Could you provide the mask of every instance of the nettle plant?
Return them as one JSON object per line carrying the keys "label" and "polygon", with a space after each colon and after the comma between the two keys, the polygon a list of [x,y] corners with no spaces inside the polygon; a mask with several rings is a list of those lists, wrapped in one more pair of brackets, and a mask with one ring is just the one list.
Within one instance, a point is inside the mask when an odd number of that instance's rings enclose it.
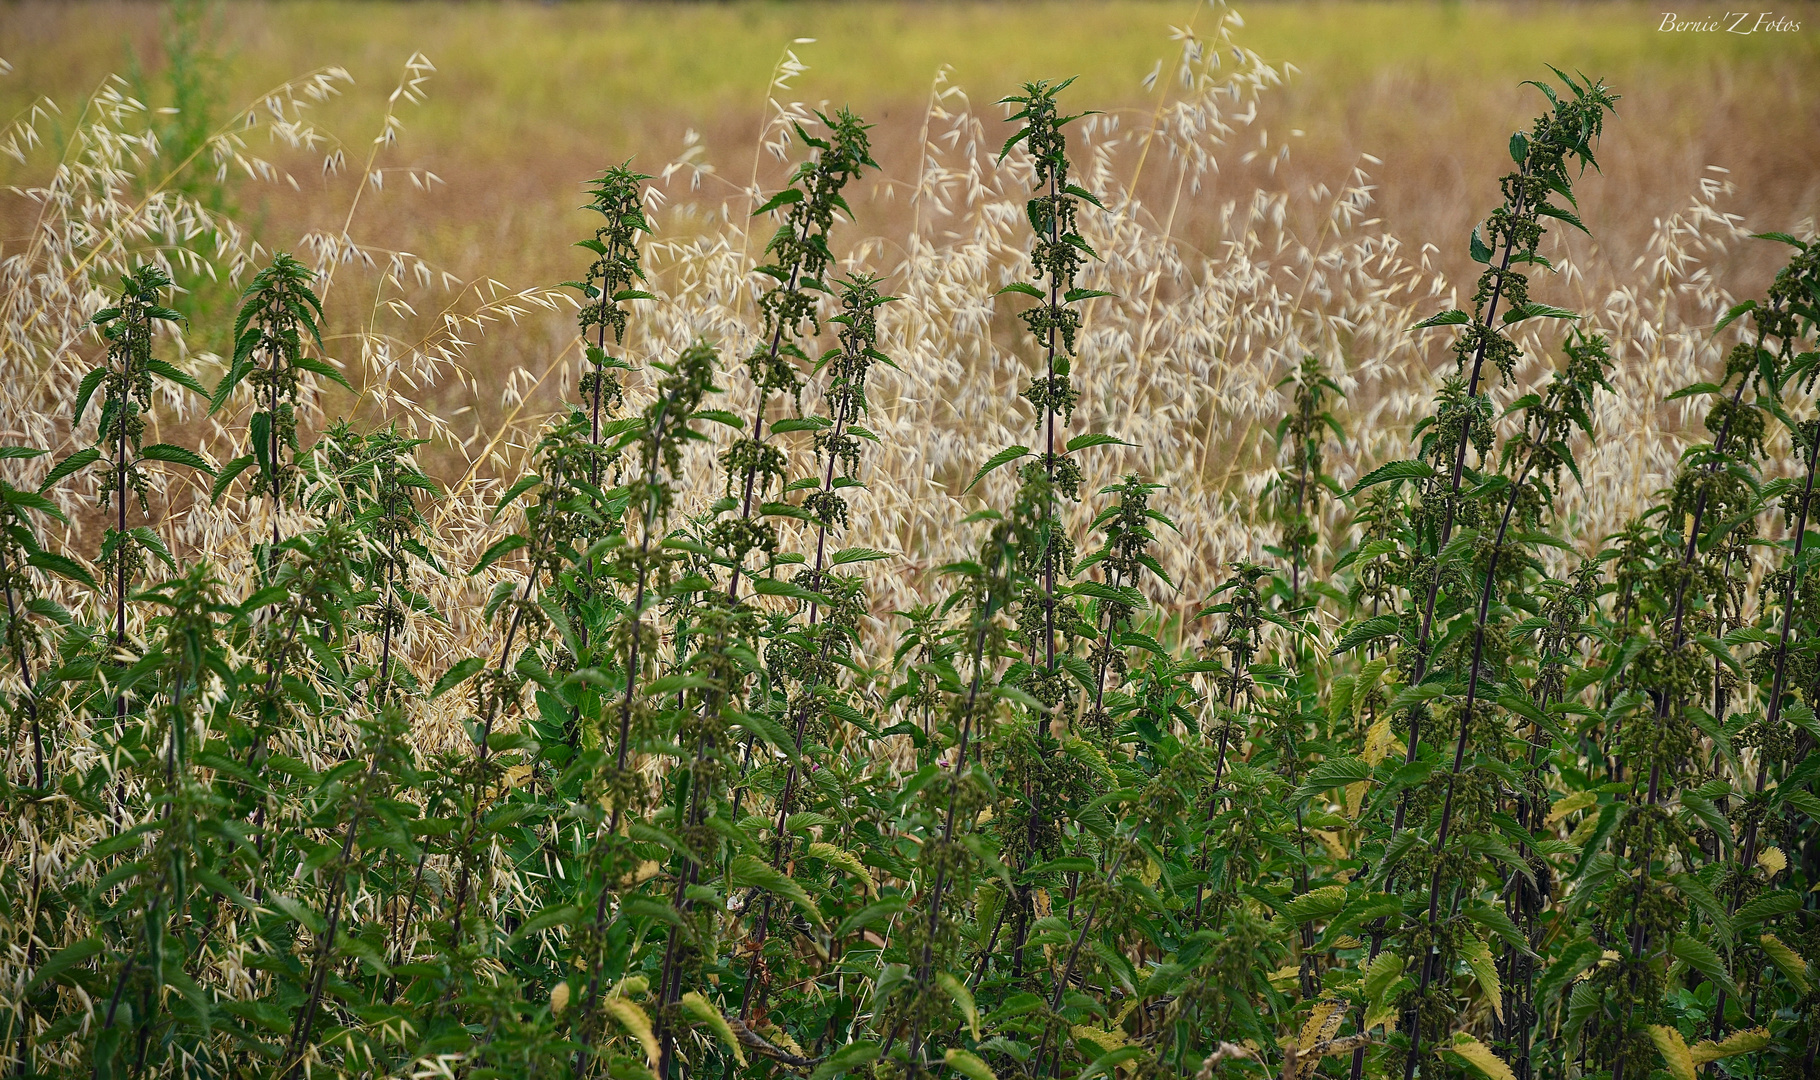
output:
{"label": "nettle plant", "polygon": [[[577,318],[584,370],[479,521],[461,522],[401,423],[322,422],[317,380],[338,381],[311,269],[281,255],[249,282],[215,392],[156,356],[178,327],[162,269],[141,267],[92,321],[94,367],[73,393],[78,450],[27,483],[44,447],[0,447],[0,611],[10,768],[5,809],[31,855],[3,867],[4,1053],[19,1076],[393,1076],[968,1080],[1477,1077],[1808,1076],[1820,1051],[1820,924],[1815,917],[1820,584],[1814,569],[1820,243],[1768,233],[1793,254],[1766,290],[1714,327],[1723,362],[1674,396],[1704,427],[1654,506],[1612,536],[1589,535],[1569,508],[1621,354],[1593,320],[1551,304],[1547,230],[1569,225],[1615,96],[1599,82],[1559,75],[1535,124],[1511,137],[1497,205],[1464,242],[1481,270],[1469,302],[1412,327],[1456,335],[1408,454],[1344,487],[1332,462],[1352,450],[1342,357],[1295,346],[1251,545],[1210,595],[1182,598],[1165,570],[1172,492],[1137,472],[1090,481],[1083,456],[1120,438],[1074,428],[1095,347],[1087,332],[1104,207],[1075,177],[1060,83],[1032,82],[1010,98],[1004,175],[1028,178],[1029,275],[996,295],[1017,308],[1033,444],[981,455],[968,555],[938,569],[939,599],[900,613],[876,610],[896,556],[857,543],[886,452],[868,425],[897,315],[890,279],[836,253],[847,185],[873,167],[867,126],[845,109],[793,129],[804,158],[754,216],[777,221],[756,268],[748,338],[658,348],[640,334],[660,298],[645,282],[646,177],[622,165],[593,181]],[[216,417],[250,387],[244,442],[203,499],[158,483],[150,462],[212,470],[201,454],[147,437],[160,381],[204,395]],[[240,522],[246,557],[221,563],[166,540],[178,506]],[[58,540],[85,497],[108,526],[92,553]],[[469,564],[449,566],[441,530],[483,535]],[[475,626],[453,657],[424,647]],[[720,400],[746,378],[749,416]]]}

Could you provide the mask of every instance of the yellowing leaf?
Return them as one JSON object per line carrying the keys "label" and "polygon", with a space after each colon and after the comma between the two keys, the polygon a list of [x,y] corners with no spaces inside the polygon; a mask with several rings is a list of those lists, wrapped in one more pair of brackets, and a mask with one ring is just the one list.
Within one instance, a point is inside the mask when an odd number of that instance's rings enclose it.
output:
{"label": "yellowing leaf", "polygon": [[1464,1033],[1455,1034],[1452,1044],[1444,1048],[1461,1059],[1478,1072],[1492,1080],[1516,1080],[1511,1068],[1489,1048],[1471,1036]]}
{"label": "yellowing leaf", "polygon": [[761,1035],[774,1046],[784,1049],[794,1056],[804,1058],[808,1056],[801,1047],[788,1032],[772,1024],[766,1024],[760,1031]]}
{"label": "yellowing leaf", "polygon": [[979,1016],[974,997],[963,983],[947,972],[941,972],[936,977],[937,983],[950,997],[968,1025],[973,1038],[977,1042],[980,1038]]}
{"label": "yellowing leaf", "polygon": [[1544,825],[1551,827],[1575,812],[1597,804],[1598,794],[1592,791],[1579,791],[1555,802],[1545,818]]}
{"label": "yellowing leaf", "polygon": [[1497,1018],[1502,1021],[1504,1017],[1501,988],[1496,969],[1496,963],[1487,942],[1476,938],[1469,938],[1459,946],[1461,954],[1489,1001]]}
{"label": "yellowing leaf", "polygon": [[1756,854],[1756,862],[1765,872],[1767,876],[1772,878],[1786,869],[1788,862],[1786,855],[1778,848],[1773,846],[1767,846]]}
{"label": "yellowing leaf", "polygon": [[745,1066],[746,1059],[743,1049],[726,1018],[718,1008],[699,993],[692,991],[681,996],[680,1003],[686,1012],[708,1026],[720,1040],[730,1048],[739,1064]]}
{"label": "yellowing leaf", "polygon": [[1266,977],[1271,984],[1289,984],[1295,982],[1299,977],[1300,969],[1299,965],[1289,965],[1272,972]]}
{"label": "yellowing leaf", "polygon": [[1762,949],[1803,995],[1809,990],[1809,968],[1804,958],[1792,948],[1778,939],[1774,934],[1764,933],[1759,939]]}
{"label": "yellowing leaf", "polygon": [[1591,837],[1598,828],[1600,820],[1600,815],[1587,815],[1568,837],[1568,843],[1577,847],[1582,847]]}
{"label": "yellowing leaf", "polygon": [[1386,758],[1396,743],[1396,737],[1391,728],[1390,716],[1386,713],[1378,718],[1367,731],[1362,755],[1368,764],[1375,766]]}
{"label": "yellowing leaf", "polygon": [[876,895],[877,889],[876,882],[869,871],[854,854],[827,843],[818,841],[808,844],[807,855],[821,860],[839,868],[859,879],[868,895]]}
{"label": "yellowing leaf", "polygon": [[1680,1032],[1674,1028],[1662,1025],[1653,1025],[1647,1031],[1663,1058],[1668,1072],[1674,1080],[1696,1080],[1696,1063]]}
{"label": "yellowing leaf", "polygon": [[1387,1024],[1387,1030],[1395,1030],[1396,1013],[1395,994],[1391,992],[1402,976],[1406,961],[1397,951],[1386,951],[1370,962],[1361,980],[1361,989],[1367,1000],[1367,1007],[1361,1030],[1368,1032],[1380,1024]]}
{"label": "yellowing leaf", "polygon": [[657,875],[661,870],[661,864],[654,860],[648,860],[640,863],[636,870],[621,877],[617,883],[617,887],[621,890],[628,890]]}
{"label": "yellowing leaf", "polygon": [[1310,830],[1322,844],[1325,849],[1337,860],[1343,860],[1349,857],[1349,852],[1338,833],[1326,830]]}
{"label": "yellowing leaf", "polygon": [[1359,781],[1349,785],[1345,789],[1345,815],[1350,819],[1356,820],[1362,808],[1364,798],[1370,787],[1370,781]]}
{"label": "yellowing leaf", "polygon": [[944,1054],[944,1063],[969,1080],[997,1080],[996,1075],[984,1061],[968,1051],[952,1047]]}
{"label": "yellowing leaf", "polygon": [[1088,1042],[1099,1048],[1101,1053],[1109,1053],[1126,1045],[1128,1040],[1122,1031],[1109,1031],[1086,1025],[1074,1025],[1070,1030],[1070,1034],[1075,1040]]}
{"label": "yellowing leaf", "polygon": [[633,1035],[639,1041],[646,1055],[648,1065],[653,1069],[657,1068],[659,1061],[659,1048],[649,1018],[641,1007],[623,998],[610,996],[601,1000],[602,1007]]}
{"label": "yellowing leaf", "polygon": [[560,1015],[566,1008],[571,998],[571,991],[568,983],[564,981],[556,984],[552,989],[550,996],[550,1007],[553,1015]]}
{"label": "yellowing leaf", "polygon": [[1314,1049],[1317,1044],[1330,1040],[1343,1021],[1345,1015],[1342,1003],[1330,1000],[1322,1000],[1315,1004],[1297,1039],[1297,1048],[1305,1054]]}
{"label": "yellowing leaf", "polygon": [[1696,1065],[1703,1065],[1712,1061],[1758,1050],[1770,1044],[1770,1034],[1766,1027],[1738,1031],[1721,1041],[1702,1041],[1691,1047],[1690,1056]]}
{"label": "yellowing leaf", "polygon": [[[1355,680],[1351,697],[1352,718],[1355,724],[1361,720],[1373,690],[1382,679],[1388,666],[1388,657],[1379,657],[1363,664]],[[1384,722],[1385,730],[1389,731],[1387,718]],[[1367,745],[1369,753],[1370,742],[1368,733]],[[1392,671],[1392,684],[1396,680]]]}
{"label": "yellowing leaf", "polygon": [[1395,1003],[1386,1001],[1374,1004],[1368,1007],[1363,1023],[1364,1030],[1369,1031],[1383,1024],[1387,1032],[1395,1032],[1398,1017]]}

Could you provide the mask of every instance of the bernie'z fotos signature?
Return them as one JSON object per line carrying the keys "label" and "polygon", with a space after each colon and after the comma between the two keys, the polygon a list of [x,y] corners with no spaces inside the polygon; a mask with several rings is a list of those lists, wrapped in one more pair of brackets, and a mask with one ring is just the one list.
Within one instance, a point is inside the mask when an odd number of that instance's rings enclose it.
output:
{"label": "bernie'z fotos signature", "polygon": [[1721,16],[1683,20],[1675,13],[1665,11],[1657,31],[1663,32],[1717,33],[1724,32],[1745,35],[1761,32],[1770,33],[1786,33],[1800,30],[1800,21],[1770,12],[1728,12]]}

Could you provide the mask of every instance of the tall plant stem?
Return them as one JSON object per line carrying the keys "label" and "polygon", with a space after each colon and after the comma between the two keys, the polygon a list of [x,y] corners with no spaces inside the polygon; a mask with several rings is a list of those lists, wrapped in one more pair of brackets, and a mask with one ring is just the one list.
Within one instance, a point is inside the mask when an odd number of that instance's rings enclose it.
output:
{"label": "tall plant stem", "polygon": [[[464,850],[473,840],[480,826],[481,804],[485,770],[490,760],[490,737],[498,712],[498,699],[492,694],[488,694],[480,731],[476,783],[468,811],[468,820],[461,839]],[[451,912],[449,932],[451,948],[461,940],[461,924],[473,875],[468,860],[463,859],[455,883],[455,901]],[[522,608],[515,606],[503,643],[497,670],[502,677],[507,670],[516,636],[522,621]],[[537,586],[535,567],[532,575],[523,586],[523,595],[528,599]]]}
{"label": "tall plant stem", "polygon": [[[1046,671],[1055,672],[1055,565],[1057,512],[1054,488],[1056,433],[1054,401],[1056,340],[1056,326],[1049,325],[1045,345],[1046,385],[1044,417],[1045,439],[1045,472],[1049,484],[1045,494],[1044,577],[1044,650]],[[1049,169],[1049,244],[1059,245],[1059,214],[1057,208],[1056,170]],[[1049,275],[1048,300],[1051,311],[1058,310],[1060,295],[1060,276],[1052,269]]]}
{"label": "tall plant stem", "polygon": [[[647,505],[640,543],[634,603],[629,616],[632,624],[625,675],[626,685],[621,699],[615,768],[623,774],[628,756],[630,721],[638,671],[642,616],[648,584],[648,559],[656,510],[656,496],[654,490]],[[575,1068],[577,1080],[584,1075],[590,1053],[585,1031],[597,1008],[600,988],[600,964],[591,964],[585,995],[581,1026],[583,1034]],[[654,419],[647,460],[647,484],[653,484],[661,447],[663,427],[676,396],[675,392],[663,400]],[[596,941],[605,929],[610,893],[609,883],[603,876],[593,915],[593,930]],[[623,807],[616,802],[611,812],[607,834],[609,840],[616,835]]]}
{"label": "tall plant stem", "polygon": [[[780,869],[790,848],[786,832],[787,819],[793,802],[799,773],[797,762],[794,757],[786,770],[785,782],[779,797],[774,831],[775,841],[771,865],[773,869]],[[759,951],[754,951],[750,960],[741,999],[740,1015],[743,1021],[748,1015],[755,985],[763,981]],[[811,708],[810,703],[806,701],[795,710],[792,730],[794,751],[800,757]],[[825,564],[828,527],[825,521],[818,524],[814,570],[817,582]],[[768,935],[771,901],[768,893],[761,902],[758,924],[754,934],[755,941],[762,947]],[[831,487],[836,457],[830,452],[825,463],[822,483],[823,491]],[[818,660],[825,662],[831,652],[833,636],[827,633],[818,644]],[[847,420],[845,409],[840,409],[835,417],[834,434],[837,439],[844,430]],[[812,628],[818,625],[819,603],[813,600],[809,603],[808,624]],[[737,821],[741,790],[735,793],[734,816]],[[814,683],[804,689],[812,691]]]}
{"label": "tall plant stem", "polygon": [[[675,1032],[668,1019],[671,1008],[681,997],[683,936],[680,925],[668,935],[658,986],[659,1018],[656,1026],[660,1049],[656,1080],[668,1080],[675,1053]],[[707,800],[703,795],[704,784],[701,775],[714,741],[705,730],[696,741],[692,762],[678,782],[678,802],[682,803],[686,787],[687,805],[684,828],[692,831],[700,826],[705,816]],[[686,919],[694,906],[687,889],[698,883],[702,860],[694,850],[686,848],[682,852],[684,864],[677,876],[671,902],[672,907]],[[712,696],[703,713],[715,711],[724,703],[725,693]]]}
{"label": "tall plant stem", "polygon": [[[281,360],[281,351],[273,348],[270,352],[272,381],[271,385],[270,420],[267,438],[267,448],[270,473],[268,492],[271,515],[271,536],[272,552],[274,556],[280,541],[280,518],[283,502],[279,483],[281,472],[279,459],[280,449],[280,434],[278,422],[280,403],[280,391],[279,376]],[[269,567],[267,572],[276,574],[275,567]]]}
{"label": "tall plant stem", "polygon": [[[1464,766],[1472,716],[1477,697],[1486,629],[1499,561],[1518,499],[1534,459],[1533,453],[1525,462],[1512,484],[1490,555],[1477,607],[1472,656],[1466,696],[1460,712],[1461,717],[1435,845],[1437,861],[1431,875],[1426,918],[1431,937],[1437,928],[1443,864],[1440,860],[1449,840],[1458,781]],[[1404,1067],[1405,1080],[1413,1077],[1419,1060],[1423,1034],[1421,1012],[1417,1007],[1410,1024],[1411,1040]],[[1424,951],[1416,998],[1419,1003],[1431,984],[1440,954],[1431,942]]]}
{"label": "tall plant stem", "polygon": [[23,632],[17,607],[5,548],[0,545],[0,579],[8,582],[4,590],[8,621],[8,633],[17,667],[26,692],[24,700],[31,729],[33,749],[34,787],[40,791],[47,790],[48,782],[44,743],[35,684],[24,645]]}
{"label": "tall plant stem", "polygon": [[[127,580],[125,546],[128,542],[127,533],[127,441],[126,424],[117,420],[117,456],[115,466],[116,480],[117,528],[114,647],[117,654],[125,650],[127,637],[126,624]],[[126,713],[126,697],[123,691],[116,696],[115,711],[117,724],[124,724]]]}
{"label": "tall plant stem", "polygon": [[[1229,749],[1232,720],[1236,707],[1239,673],[1235,664],[1226,704],[1227,715],[1222,724],[1211,794],[1209,798],[1205,823],[1210,833],[1203,840],[1203,850],[1201,854],[1202,869],[1204,873],[1211,858],[1211,852],[1206,849],[1211,843],[1210,831],[1222,796],[1221,785]],[[1194,925],[1198,927],[1201,920],[1206,882],[1197,883],[1194,916]]]}
{"label": "tall plant stem", "polygon": [[[1059,974],[1053,987],[1049,1008],[1052,1013],[1060,1011],[1062,999],[1075,969],[1082,946],[1091,929],[1099,907],[1100,898],[1096,897],[1089,906],[1082,925],[1071,945],[1063,970]],[[1042,1068],[1054,1031],[1054,1020],[1045,1023],[1044,1033],[1034,1056],[1035,1066],[1030,1075],[1038,1077],[1042,1076]],[[1113,859],[1105,874],[1106,881],[1109,885],[1122,867],[1123,853]],[[1062,1050],[1059,1041],[1056,1046],[1055,1068],[1059,1069]]]}
{"label": "tall plant stem", "polygon": [[[1457,514],[1457,506],[1473,424],[1468,413],[1452,462],[1446,511],[1435,549],[1437,564],[1427,588],[1410,685],[1418,685],[1426,675],[1432,646],[1433,619],[1441,581],[1439,559],[1450,541]],[[1514,239],[1508,236],[1504,240],[1498,276],[1487,304],[1484,322],[1487,327],[1494,326],[1504,284],[1514,252]],[[1467,389],[1468,401],[1476,396],[1481,376],[1487,341],[1482,338],[1475,352]],[[1420,725],[1413,709],[1408,719],[1409,732],[1405,758],[1405,764],[1414,763],[1420,744]],[[1393,837],[1402,830],[1407,808],[1407,799],[1400,797],[1393,827]],[[1513,215],[1521,215],[1524,204],[1522,190],[1513,205]],[[1527,177],[1526,165],[1517,173],[1521,177]]]}
{"label": "tall plant stem", "polygon": [[[1676,653],[1684,646],[1686,638],[1684,621],[1689,569],[1697,555],[1701,528],[1707,503],[1707,492],[1703,488],[1697,498],[1680,564],[1679,582],[1676,589],[1671,628],[1671,647]],[[1638,918],[1642,897],[1651,879],[1651,862],[1648,853],[1653,841],[1653,821],[1646,821],[1641,848],[1646,856],[1637,879],[1631,914],[1629,950],[1632,959],[1642,956],[1649,945],[1649,934]],[[1731,422],[1750,378],[1749,373],[1741,373],[1713,449],[1715,459],[1723,453],[1731,431]],[[1662,774],[1661,761],[1652,759],[1646,792],[1647,805],[1659,803]],[[1659,727],[1665,723],[1671,708],[1677,704],[1665,690],[1656,694],[1655,724]],[[1624,1080],[1627,1040],[1620,1040],[1611,1080]],[[1628,996],[1623,1011],[1624,1027],[1628,1027],[1631,1011]],[[1764,333],[1760,325],[1755,347],[1761,350]],[[1713,461],[1706,468],[1716,469],[1719,462]]]}
{"label": "tall plant stem", "polygon": [[[1816,474],[1816,463],[1820,461],[1820,446],[1809,444],[1808,463],[1794,535],[1789,584],[1783,611],[1770,697],[1767,708],[1766,727],[1773,731],[1780,721],[1782,701],[1786,688],[1786,662],[1801,574],[1801,561],[1808,515]],[[1739,866],[1747,873],[1756,860],[1760,819],[1752,815],[1746,828],[1744,841],[1741,846]],[[1714,1039],[1723,1031],[1726,992],[1722,986],[1717,993],[1714,1014]],[[1760,758],[1754,786],[1754,793],[1760,797],[1765,790],[1770,768],[1767,755]],[[1728,914],[1735,914],[1740,894],[1734,891],[1728,900]]]}
{"label": "tall plant stem", "polygon": [[[944,844],[952,842],[962,775],[965,769],[978,695],[982,685],[984,648],[997,598],[989,589],[986,601],[982,609],[973,649],[973,673],[970,681],[965,714],[955,757],[955,775],[944,817],[942,838]],[[929,898],[927,927],[918,965],[917,986],[927,990],[932,975],[935,935],[939,928],[939,917],[948,881],[945,862],[939,865]],[[907,1054],[911,1080],[920,1075],[923,1032],[919,1019],[912,1022]],[[888,1054],[898,1034],[895,1029],[887,1038],[882,1054]]]}
{"label": "tall plant stem", "polygon": [[[741,502],[741,521],[749,519],[752,513],[757,471],[755,464],[745,470]],[[754,411],[752,439],[756,442],[762,440],[764,419],[769,392],[760,384]],[[779,354],[784,327],[781,315],[773,328],[766,358],[768,364],[775,363]],[[743,564],[737,562],[732,569],[728,593],[729,599],[737,599]],[[799,261],[792,264],[785,287],[787,291],[796,289],[802,268]],[[796,237],[799,244],[807,235],[812,221],[806,219]]]}
{"label": "tall plant stem", "polygon": [[[325,928],[318,938],[313,956],[306,1003],[294,1022],[286,1057],[289,1063],[282,1074],[287,1078],[295,1076],[304,1063],[304,1057],[328,975],[329,958],[342,914],[342,897],[356,833],[367,808],[364,796],[356,805],[345,826],[327,901],[327,918]],[[370,760],[363,782],[370,785],[378,775],[380,759],[376,752]]]}
{"label": "tall plant stem", "polygon": [[[1458,499],[1471,432],[1471,420],[1469,415],[1462,427],[1450,474],[1449,491],[1442,527],[1435,549],[1437,563],[1425,594],[1422,619],[1409,685],[1418,685],[1427,673],[1434,612],[1441,581],[1439,558],[1450,540],[1456,516]],[[1514,238],[1507,234],[1503,241],[1498,274],[1486,307],[1485,326],[1493,327],[1514,252]],[[1414,764],[1420,748],[1420,725],[1417,712],[1412,709],[1407,718],[1408,733],[1405,751],[1405,765]],[[1481,376],[1487,342],[1482,338],[1475,350],[1468,385],[1468,400],[1475,396]],[[1398,797],[1391,833],[1392,840],[1404,830],[1408,801],[1406,792]],[[1379,919],[1373,926],[1366,965],[1375,960],[1381,951],[1384,938],[1383,922]],[[1366,1046],[1362,1045],[1354,1049],[1349,1080],[1363,1080]],[[1525,203],[1524,192],[1521,185],[1513,206],[1513,214],[1520,214]],[[1518,171],[1518,177],[1528,177],[1527,162]]]}

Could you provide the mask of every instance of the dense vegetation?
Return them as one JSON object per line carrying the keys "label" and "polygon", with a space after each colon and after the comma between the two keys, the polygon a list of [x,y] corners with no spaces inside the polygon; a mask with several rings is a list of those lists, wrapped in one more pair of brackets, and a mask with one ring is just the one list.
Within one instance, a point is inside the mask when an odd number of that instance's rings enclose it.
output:
{"label": "dense vegetation", "polygon": [[[757,261],[759,333],[736,355],[702,338],[640,363],[624,355],[629,330],[661,304],[645,279],[645,175],[610,168],[589,188],[598,221],[576,291],[586,374],[486,512],[503,525],[471,566],[442,559],[447,496],[396,424],[313,423],[312,402],[343,370],[325,359],[318,271],[282,254],[249,275],[213,387],[170,359],[182,325],[165,265],[136,264],[91,328],[67,426],[83,447],[6,446],[0,512],[8,716],[5,1051],[18,1075],[807,1076],[1029,1078],[1484,1076],[1810,1075],[1820,1046],[1819,929],[1809,891],[1820,879],[1817,602],[1806,535],[1820,435],[1813,409],[1820,245],[1778,233],[1788,264],[1713,329],[1730,348],[1673,395],[1702,405],[1706,430],[1650,510],[1607,537],[1560,511],[1588,441],[1615,362],[1595,321],[1530,296],[1548,230],[1569,228],[1615,94],[1563,74],[1531,127],[1512,136],[1495,208],[1467,240],[1482,272],[1468,301],[1413,328],[1452,336],[1452,358],[1402,458],[1342,485],[1326,462],[1346,442],[1336,358],[1310,355],[1288,371],[1270,481],[1249,520],[1259,551],[1185,609],[1157,552],[1177,540],[1158,485],[1139,474],[1096,487],[1083,463],[1121,443],[1116,432],[1077,431],[1099,261],[1082,221],[1107,210],[1070,153],[1062,83],[1031,82],[1012,98],[1006,155],[1028,161],[1028,276],[997,292],[1024,327],[1031,446],[979,447],[971,487],[1009,493],[967,520],[972,555],[940,568],[943,595],[875,629],[873,591],[898,554],[849,543],[879,439],[866,423],[892,281],[836,262],[829,236],[852,216],[842,192],[873,168],[867,125],[845,110],[794,126],[792,182],[755,210],[776,226]],[[469,654],[426,670],[403,647],[442,611],[426,583],[463,575],[492,583]],[[200,472],[193,504],[231,506],[244,559],[170,544],[159,470]],[[156,414],[173,392],[245,423],[235,456],[214,462]],[[1551,377],[1498,405],[1535,326],[1549,327]],[[53,540],[72,517],[101,535],[90,551]],[[687,485],[706,446],[719,475],[707,496]],[[454,711],[454,738],[428,738],[425,717]],[[731,383],[749,384],[749,413],[723,408]]]}

